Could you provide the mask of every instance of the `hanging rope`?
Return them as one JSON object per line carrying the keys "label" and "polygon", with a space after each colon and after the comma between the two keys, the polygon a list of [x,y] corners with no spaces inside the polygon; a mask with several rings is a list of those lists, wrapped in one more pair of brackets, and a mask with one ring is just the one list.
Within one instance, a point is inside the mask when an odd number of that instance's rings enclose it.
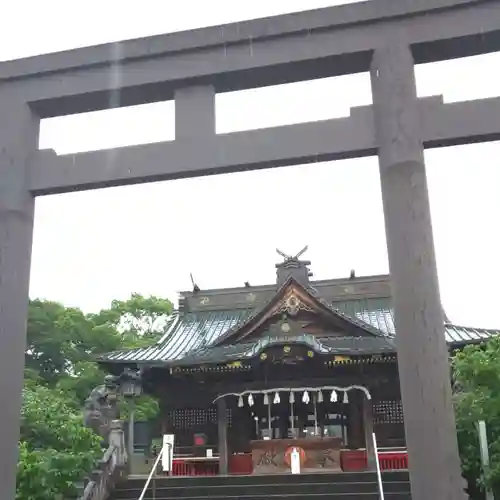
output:
{"label": "hanging rope", "polygon": [[[344,393],[344,402],[348,402],[347,393],[352,390],[359,390],[364,393],[364,394],[368,400],[372,399],[370,392],[366,387],[359,385],[351,385],[347,386],[326,386],[316,387],[276,388],[261,390],[247,390],[237,393],[236,392],[226,393],[218,396],[213,402],[214,403],[218,400],[230,396],[240,397],[242,398],[247,395],[254,395],[259,394],[268,395],[274,393],[279,394],[279,392],[287,392],[291,393],[300,392],[314,392],[323,391],[342,392]],[[275,399],[276,401],[276,394]]]}

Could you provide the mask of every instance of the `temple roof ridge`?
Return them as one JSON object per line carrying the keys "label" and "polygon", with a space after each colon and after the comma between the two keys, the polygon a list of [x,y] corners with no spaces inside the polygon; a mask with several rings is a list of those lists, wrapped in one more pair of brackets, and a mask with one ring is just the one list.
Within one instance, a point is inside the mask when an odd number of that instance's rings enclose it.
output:
{"label": "temple roof ridge", "polygon": [[[250,346],[255,342],[244,342],[236,344],[229,344],[216,347],[215,342],[218,337],[214,336],[211,341],[201,343],[197,341],[201,331],[198,326],[203,324],[205,328],[215,328],[209,325],[211,321],[220,329],[221,321],[226,321],[226,325],[230,326],[238,323],[246,318],[245,312],[239,311],[235,316],[231,316],[231,311],[207,311],[203,313],[188,313],[189,320],[185,323],[181,318],[177,325],[171,328],[169,334],[161,344],[157,343],[147,347],[132,349],[127,349],[111,352],[100,356],[96,359],[102,363],[123,363],[127,364],[134,363],[146,364],[169,363],[184,359],[203,345],[203,350],[210,353],[215,349],[220,349],[224,352],[238,352]],[[445,332],[447,344],[452,347],[481,342],[500,334],[500,329],[486,329],[470,327],[463,327],[449,323],[445,323]],[[391,334],[383,337],[368,336],[364,337],[351,336],[347,337],[334,337],[335,342],[342,343],[344,339],[351,338],[350,342],[357,343],[356,339],[363,338],[364,343],[373,341],[377,342],[381,341],[394,343],[396,333],[391,329]],[[365,312],[370,318],[374,318],[381,313],[376,310]],[[192,349],[185,342],[189,335]],[[392,319],[393,313],[391,308],[387,313]],[[227,331],[227,327],[221,329],[220,335]],[[326,341],[320,337],[317,337],[320,342]],[[191,329],[198,328],[196,332]],[[195,320],[200,314],[200,318]]]}
{"label": "temple roof ridge", "polygon": [[[169,318],[163,336],[149,347],[121,350],[100,356],[97,360],[103,363],[170,363],[202,352],[239,352],[255,344],[261,337],[269,336],[271,321],[276,327],[280,322],[279,315],[286,312],[286,307],[306,307],[306,316],[315,311],[320,322],[324,322],[325,332],[333,337],[322,339],[320,334],[314,334],[316,341],[328,344],[338,350],[342,344],[354,352],[369,351],[395,341],[395,328],[389,275],[360,276],[312,281],[304,274],[309,262],[300,260],[300,256],[306,251],[307,247],[293,257],[282,253],[286,260],[277,266],[277,270],[282,269],[281,281],[272,285],[262,285],[223,289],[204,290],[199,293],[181,292],[178,307]],[[455,325],[444,315],[444,324],[447,343],[451,346],[480,342],[499,334],[500,330],[470,327]],[[294,328],[300,339],[306,333],[298,326]],[[296,269],[301,266],[302,276],[289,271]],[[301,323],[288,316],[287,323]],[[349,333],[349,337],[338,335],[341,331]],[[361,334],[365,340],[359,342],[355,340]],[[286,305],[286,299],[291,297],[291,302]],[[296,299],[306,302],[301,306]],[[281,329],[274,329],[281,335]]]}
{"label": "temple roof ridge", "polygon": [[[344,321],[373,335],[382,337],[386,336],[383,332],[364,321],[360,319],[354,318],[342,312],[331,304],[319,296],[311,287],[300,282],[293,276],[289,276],[286,280],[277,290],[273,297],[262,306],[254,310],[252,314],[248,316],[244,323],[235,325],[217,340],[213,345],[216,346],[225,344],[230,339],[236,336],[242,330],[260,317],[264,317],[266,313],[270,310],[271,306],[279,301],[281,297],[287,289],[293,286],[306,293],[315,303],[323,308],[330,313],[340,318]],[[243,340],[240,337],[239,341]]]}

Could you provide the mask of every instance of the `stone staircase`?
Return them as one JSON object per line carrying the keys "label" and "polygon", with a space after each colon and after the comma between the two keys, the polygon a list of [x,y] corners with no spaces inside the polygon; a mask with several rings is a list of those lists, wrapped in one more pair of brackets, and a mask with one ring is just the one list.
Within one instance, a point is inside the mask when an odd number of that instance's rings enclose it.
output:
{"label": "stone staircase", "polygon": [[[163,477],[153,480],[143,500],[166,500],[170,499],[197,500],[207,499],[216,500],[286,500],[379,500],[376,474],[369,472],[356,473],[283,475],[192,477]],[[410,488],[408,472],[403,471],[383,473],[385,500],[410,500]],[[125,483],[121,484],[113,493],[111,500],[138,500],[145,484],[145,479],[130,479]]]}

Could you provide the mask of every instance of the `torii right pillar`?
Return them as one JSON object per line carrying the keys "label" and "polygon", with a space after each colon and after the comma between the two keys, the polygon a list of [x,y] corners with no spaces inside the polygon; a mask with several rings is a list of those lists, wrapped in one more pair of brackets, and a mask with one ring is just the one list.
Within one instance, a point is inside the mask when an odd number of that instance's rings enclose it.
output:
{"label": "torii right pillar", "polygon": [[413,57],[409,46],[395,44],[374,50],[371,67],[374,121],[376,133],[389,262],[394,305],[399,370],[411,483],[412,500],[464,500],[465,496],[459,456],[451,389],[449,359],[444,330],[444,318],[440,299],[421,131],[417,99]]}

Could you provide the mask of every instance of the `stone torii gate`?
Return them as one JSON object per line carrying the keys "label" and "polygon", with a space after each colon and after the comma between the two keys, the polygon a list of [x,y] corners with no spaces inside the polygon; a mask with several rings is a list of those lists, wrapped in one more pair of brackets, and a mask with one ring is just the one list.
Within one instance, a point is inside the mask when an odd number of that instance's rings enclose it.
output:
{"label": "stone torii gate", "polygon": [[[366,2],[57,53],[0,64],[0,379],[3,385],[0,395],[0,499],[14,500],[18,435],[35,196],[48,194],[363,156],[378,155],[394,301],[398,354],[413,500],[455,500],[464,498],[452,405],[447,352],[439,292],[424,163],[424,148],[500,139],[500,97],[445,105],[440,96],[417,99],[413,65],[500,50],[500,1],[494,0],[374,0]],[[370,70],[374,105],[353,108],[349,117],[288,126],[217,135],[215,131],[215,93],[360,72]],[[39,119],[100,109],[176,99],[176,141],[67,155],[37,150]]]}

